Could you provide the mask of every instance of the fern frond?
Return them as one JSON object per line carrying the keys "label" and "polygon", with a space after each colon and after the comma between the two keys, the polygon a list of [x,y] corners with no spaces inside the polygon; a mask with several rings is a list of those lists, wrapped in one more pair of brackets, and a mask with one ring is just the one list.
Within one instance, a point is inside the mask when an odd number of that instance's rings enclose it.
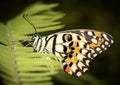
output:
{"label": "fern frond", "polygon": [[2,78],[2,82],[6,85],[51,85],[54,83],[51,81],[52,77],[51,76],[53,75],[61,68],[59,63],[53,60],[47,59],[45,58],[51,57],[55,57],[57,56],[46,54],[33,52],[33,48],[31,47],[26,47],[21,44],[20,40],[30,40],[32,36],[26,36],[28,35],[32,35],[34,32],[34,30],[31,25],[24,20],[22,16],[24,13],[28,13],[30,15],[30,19],[33,23],[38,29],[36,30],[39,32],[43,32],[53,30],[60,29],[65,25],[61,25],[61,21],[57,21],[62,18],[65,15],[62,13],[53,11],[52,8],[56,7],[59,4],[49,4],[37,3],[30,6],[23,11],[23,12],[13,19],[8,21],[7,24],[4,24],[0,23],[0,51],[1,49],[0,58],[0,78]]}

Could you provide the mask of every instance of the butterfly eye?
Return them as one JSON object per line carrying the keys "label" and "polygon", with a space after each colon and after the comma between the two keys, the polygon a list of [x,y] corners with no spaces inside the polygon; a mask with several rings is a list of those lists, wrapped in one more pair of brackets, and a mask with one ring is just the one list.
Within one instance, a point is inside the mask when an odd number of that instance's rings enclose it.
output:
{"label": "butterfly eye", "polygon": [[63,37],[63,41],[65,42],[73,40],[72,39],[72,35],[70,34],[64,34]]}
{"label": "butterfly eye", "polygon": [[33,38],[34,41],[35,39],[38,35],[36,32],[35,35],[34,33],[32,38]]}

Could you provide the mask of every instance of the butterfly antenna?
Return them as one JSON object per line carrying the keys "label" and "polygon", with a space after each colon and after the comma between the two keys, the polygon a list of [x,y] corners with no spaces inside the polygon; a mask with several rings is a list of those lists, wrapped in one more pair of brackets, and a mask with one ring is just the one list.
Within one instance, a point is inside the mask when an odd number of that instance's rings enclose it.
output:
{"label": "butterfly antenna", "polygon": [[31,24],[35,31],[36,34],[37,32],[36,27],[35,27],[31,21],[30,22],[29,15],[27,14],[23,14],[23,18],[30,24]]}

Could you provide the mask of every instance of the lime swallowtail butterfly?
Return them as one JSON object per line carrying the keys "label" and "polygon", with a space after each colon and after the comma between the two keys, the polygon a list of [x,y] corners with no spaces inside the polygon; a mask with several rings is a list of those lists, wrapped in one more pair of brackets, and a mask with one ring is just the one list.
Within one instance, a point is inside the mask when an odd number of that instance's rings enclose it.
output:
{"label": "lime swallowtail butterfly", "polygon": [[101,53],[113,44],[113,40],[112,36],[107,33],[94,30],[84,29],[80,29],[68,30],[55,33],[52,34],[42,38],[42,36],[41,38],[37,32],[36,28],[30,21],[27,16],[27,14],[25,14],[24,17],[26,21],[32,25],[35,30],[35,33],[33,39],[33,45],[34,49],[38,52],[42,52],[50,54],[55,54],[53,55],[59,56],[63,58],[64,59],[59,61],[62,62],[62,65],[65,72],[71,75],[75,76],[79,76],[86,72],[88,69],[90,61],[99,54]]}

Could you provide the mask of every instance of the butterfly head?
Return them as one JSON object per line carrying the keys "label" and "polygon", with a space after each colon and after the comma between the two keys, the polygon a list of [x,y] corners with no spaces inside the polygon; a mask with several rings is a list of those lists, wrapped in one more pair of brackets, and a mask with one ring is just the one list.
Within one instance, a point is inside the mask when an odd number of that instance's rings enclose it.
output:
{"label": "butterfly head", "polygon": [[34,33],[33,36],[33,46],[37,52],[38,50],[39,52],[38,44],[41,45],[42,39],[39,35],[38,33]]}
{"label": "butterfly head", "polygon": [[35,49],[36,50],[37,50],[37,46],[40,41],[40,43],[41,45],[42,39],[39,35],[36,29],[36,28],[32,22],[30,21],[29,16],[28,14],[24,14],[23,17],[34,29],[35,32],[32,37],[33,41],[33,46]]}
{"label": "butterfly head", "polygon": [[38,37],[39,37],[39,34],[38,33],[34,33],[32,37],[33,41],[34,40]]}

